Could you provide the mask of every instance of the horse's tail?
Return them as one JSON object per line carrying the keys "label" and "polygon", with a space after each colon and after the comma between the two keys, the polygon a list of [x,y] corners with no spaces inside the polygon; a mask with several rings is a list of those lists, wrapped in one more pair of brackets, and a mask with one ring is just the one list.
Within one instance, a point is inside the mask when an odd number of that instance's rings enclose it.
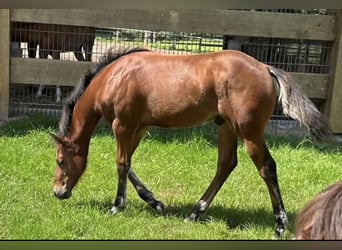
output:
{"label": "horse's tail", "polygon": [[298,121],[302,126],[306,128],[313,137],[318,141],[331,140],[331,134],[321,114],[315,106],[310,100],[304,93],[300,86],[293,78],[290,74],[280,69],[268,66],[269,71],[272,76],[276,79],[279,85],[279,102],[281,103],[284,114]]}

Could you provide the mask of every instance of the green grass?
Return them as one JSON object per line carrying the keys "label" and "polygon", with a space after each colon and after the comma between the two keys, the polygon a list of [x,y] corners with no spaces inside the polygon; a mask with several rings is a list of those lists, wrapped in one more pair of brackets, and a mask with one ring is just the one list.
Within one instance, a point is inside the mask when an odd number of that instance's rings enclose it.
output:
{"label": "green grass", "polygon": [[[215,126],[208,125],[192,129],[175,130],[169,129],[151,129],[138,148],[133,158],[133,166],[136,173],[154,193],[157,199],[162,200],[168,206],[168,215],[158,217],[138,196],[131,185],[128,186],[128,204],[123,212],[114,216],[109,216],[105,213],[111,206],[116,192],[117,178],[115,163],[115,144],[109,126],[100,124],[96,130],[91,141],[88,167],[69,200],[60,201],[53,197],[52,187],[55,168],[55,148],[49,137],[48,132],[56,131],[58,120],[51,118],[35,116],[29,119],[10,122],[0,127],[0,239],[222,239],[227,240],[250,239],[273,239],[274,224],[271,205],[266,187],[241,144],[238,149],[239,164],[215,198],[209,209],[205,220],[197,223],[184,223],[184,219],[190,212],[209,184],[215,172],[217,155]],[[290,240],[293,236],[295,216],[307,201],[324,188],[340,179],[342,175],[340,144],[317,146],[306,140],[268,137],[267,142],[278,165],[278,176],[285,206],[289,217],[289,223],[285,238]]]}
{"label": "green grass", "polygon": [[[222,39],[206,38],[202,38],[201,41],[199,39],[191,38],[179,40],[167,40],[157,41],[153,42],[149,41],[148,44],[144,44],[144,40],[142,37],[139,39],[125,40],[119,39],[114,42],[119,44],[123,44],[126,46],[145,46],[157,49],[175,51],[184,51],[194,53],[207,53],[222,50]],[[97,42],[103,43],[107,43],[109,39],[102,37],[96,37]],[[113,38],[109,41],[114,41],[115,39]]]}

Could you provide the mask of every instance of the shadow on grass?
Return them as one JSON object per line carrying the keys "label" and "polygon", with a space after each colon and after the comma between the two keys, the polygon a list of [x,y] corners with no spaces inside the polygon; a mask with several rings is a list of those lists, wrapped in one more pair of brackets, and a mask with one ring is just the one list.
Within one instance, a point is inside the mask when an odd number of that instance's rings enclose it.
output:
{"label": "shadow on grass", "polygon": [[[258,225],[274,230],[275,224],[273,213],[269,210],[262,209],[251,210],[247,210],[236,208],[229,208],[218,205],[212,205],[197,223],[208,223],[212,220],[223,220],[227,227],[227,230],[233,230],[237,229],[242,230],[247,230],[250,225]],[[147,210],[154,216],[162,216],[184,220],[193,210],[196,204],[185,204],[166,206],[166,215],[158,215],[152,208],[143,202],[134,204],[130,203],[126,209]],[[91,200],[77,203],[77,207],[89,207],[98,211],[106,215],[113,204],[111,200],[103,201]],[[294,234],[294,221],[296,217],[296,214],[289,212],[287,214],[288,218],[288,222],[286,230],[293,234]]]}
{"label": "shadow on grass", "polygon": [[[216,220],[220,220],[224,221],[226,225],[228,230],[237,229],[244,230],[248,229],[248,225],[258,225],[274,229],[275,223],[273,213],[268,210],[262,209],[262,208],[254,210],[248,210],[236,208],[231,208],[213,204],[214,205],[210,206],[206,214],[204,214],[200,220],[200,223],[204,223],[209,222],[213,219]],[[182,204],[184,205],[168,206],[167,209],[167,215],[184,219],[194,210],[195,204]],[[289,222],[286,229],[292,233],[295,231],[292,225],[296,215],[292,213],[287,213],[288,219]]]}
{"label": "shadow on grass", "polygon": [[[50,116],[38,114],[33,114],[27,117],[21,117],[13,119],[7,122],[3,122],[0,125],[0,137],[13,137],[24,136],[33,131],[47,131],[47,135],[50,132],[54,133],[58,133],[59,117],[55,116]],[[102,136],[111,136],[112,134],[111,125],[101,120],[95,130],[93,135]]]}
{"label": "shadow on grass", "polygon": [[58,125],[58,121],[56,117],[47,116],[43,116],[38,114],[36,114],[29,117],[24,117],[16,118],[7,122],[4,122],[0,127],[0,137],[13,137],[24,136],[31,132],[32,131],[49,131],[53,132],[56,127],[57,129]]}

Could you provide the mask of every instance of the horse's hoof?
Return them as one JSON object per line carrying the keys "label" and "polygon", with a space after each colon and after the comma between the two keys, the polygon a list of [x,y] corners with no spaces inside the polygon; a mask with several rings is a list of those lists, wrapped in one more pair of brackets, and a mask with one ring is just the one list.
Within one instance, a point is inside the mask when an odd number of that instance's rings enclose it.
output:
{"label": "horse's hoof", "polygon": [[120,208],[115,206],[113,206],[109,211],[108,209],[107,214],[110,215],[114,215],[120,212]]}
{"label": "horse's hoof", "polygon": [[279,240],[283,239],[285,230],[284,228],[279,228],[281,229],[277,229],[273,237],[273,239],[278,240]]}
{"label": "horse's hoof", "polygon": [[193,214],[189,214],[191,215],[189,216],[185,219],[184,218],[184,222],[196,222],[198,218],[198,217],[195,213],[191,213]]}
{"label": "horse's hoof", "polygon": [[161,215],[165,215],[165,206],[162,202],[158,201],[158,203],[153,207],[156,212]]}

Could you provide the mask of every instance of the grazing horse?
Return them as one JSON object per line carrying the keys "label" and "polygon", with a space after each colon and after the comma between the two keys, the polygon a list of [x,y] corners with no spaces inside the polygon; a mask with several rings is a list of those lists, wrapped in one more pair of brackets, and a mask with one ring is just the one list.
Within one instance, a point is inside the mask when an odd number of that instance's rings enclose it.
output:
{"label": "grazing horse", "polygon": [[[11,42],[28,42],[28,54],[29,58],[36,58],[37,45],[39,45],[39,58],[48,58],[48,54],[54,59],[60,60],[60,52],[73,52],[78,61],[91,61],[92,51],[95,38],[95,28],[86,26],[61,25],[57,24],[29,23],[19,22],[11,22]],[[56,86],[56,102],[61,102],[61,91],[59,86]],[[44,85],[42,83],[37,92],[38,97],[42,96]],[[83,48],[85,55],[81,52]]]}
{"label": "grazing horse", "polygon": [[[181,128],[195,126],[212,120],[218,125],[218,160],[216,173],[211,183],[187,219],[189,221],[196,221],[208,208],[217,193],[237,164],[237,151],[238,137],[242,140],[261,177],[267,185],[273,209],[276,225],[275,232],[278,237],[284,233],[287,218],[278,183],[276,165],[264,141],[264,130],[275,106],[278,91],[284,113],[299,121],[317,140],[322,140],[329,135],[329,131],[322,119],[321,114],[303,92],[299,86],[288,73],[265,64],[241,52],[232,50],[196,55],[165,55],[140,48],[127,48],[117,53],[111,50],[86,74],[65,104],[59,126],[59,135],[51,134],[57,146],[56,163],[56,171],[53,190],[56,197],[64,200],[71,196],[72,190],[85,170],[91,135],[100,118],[104,117],[111,124],[117,143],[117,160],[118,182],[116,198],[110,212],[114,215],[126,205],[126,192],[127,178],[132,183],[140,197],[159,213],[163,213],[165,208],[163,203],[155,199],[152,193],[135,174],[131,166],[131,158],[148,127],[152,126]],[[272,78],[277,80],[273,83]]]}

